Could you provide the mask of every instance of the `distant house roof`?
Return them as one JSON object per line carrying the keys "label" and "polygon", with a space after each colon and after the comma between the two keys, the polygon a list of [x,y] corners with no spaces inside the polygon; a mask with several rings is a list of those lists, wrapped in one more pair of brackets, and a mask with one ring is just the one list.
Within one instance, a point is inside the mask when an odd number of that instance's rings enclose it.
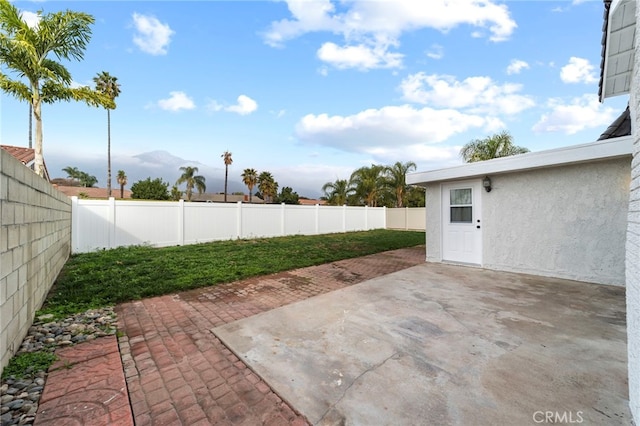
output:
{"label": "distant house roof", "polygon": [[[86,195],[86,198],[103,199],[107,199],[107,188],[102,188],[90,187],[74,186],[54,185],[59,191],[70,197],[75,196],[79,197],[81,193],[82,194]],[[120,200],[120,188],[112,188],[112,197]],[[130,199],[132,194],[130,190],[124,190],[123,193],[125,199]]]}
{"label": "distant house roof", "polygon": [[634,42],[635,38],[635,18],[636,0],[604,0],[604,15],[601,62],[601,71],[598,94],[601,102],[606,98],[629,93],[631,83],[635,52]]}
{"label": "distant house roof", "polygon": [[[0,145],[0,148],[6,151],[19,161],[32,170],[34,170],[35,158],[35,150],[32,148],[28,148],[6,145]],[[44,168],[44,176],[47,181],[51,181],[50,180],[48,172],[45,161]]]}
{"label": "distant house roof", "polygon": [[[200,194],[196,192],[192,193],[191,202],[224,202],[224,194],[212,193],[204,193]],[[249,202],[249,196],[244,194],[243,195],[231,194],[227,194],[227,202],[230,203],[245,202]],[[253,195],[252,199],[252,203],[257,204],[261,204],[265,202],[263,200]],[[183,194],[182,199],[186,200],[186,195]]]}
{"label": "distant house roof", "polygon": [[326,205],[326,200],[314,199],[300,199],[298,200],[300,205],[317,205],[315,204],[322,205]]}
{"label": "distant house roof", "polygon": [[631,135],[631,126],[630,111],[628,105],[625,110],[601,135],[598,140],[601,140],[619,137]]}

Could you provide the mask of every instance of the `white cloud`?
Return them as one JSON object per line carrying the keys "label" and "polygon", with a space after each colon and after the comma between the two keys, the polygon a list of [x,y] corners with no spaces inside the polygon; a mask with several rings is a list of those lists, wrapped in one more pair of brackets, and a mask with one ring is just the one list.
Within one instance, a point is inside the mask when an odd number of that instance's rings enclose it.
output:
{"label": "white cloud", "polygon": [[340,48],[334,43],[325,43],[317,55],[322,59],[327,59],[346,68],[343,54],[349,51],[363,56],[365,48],[369,50],[366,60],[362,58],[356,68],[364,69],[369,65],[377,67],[384,63],[386,67],[401,67],[402,54],[388,51],[390,46],[398,47],[398,41],[402,33],[423,28],[433,28],[445,33],[461,25],[467,25],[485,30],[476,35],[489,34],[489,39],[496,42],[508,39],[517,26],[505,4],[498,4],[491,0],[430,1],[427,8],[420,2],[413,0],[380,1],[358,0],[340,3],[340,10],[329,0],[302,1],[298,0],[286,0],[292,18],[272,22],[264,37],[266,43],[275,47],[281,46],[287,41],[311,32],[327,32],[340,35],[344,38],[344,47]]}
{"label": "white cloud", "polygon": [[505,114],[509,115],[516,114],[535,105],[535,103],[531,97],[519,93],[522,88],[519,84],[506,83],[501,85],[493,81],[490,77],[480,76],[467,78],[461,82],[452,76],[434,74],[430,75],[421,72],[416,74],[410,75],[401,82],[400,88],[403,94],[403,98],[408,101],[438,107],[467,109],[473,113]]}
{"label": "white cloud", "polygon": [[594,73],[594,66],[590,64],[587,59],[576,57],[571,57],[568,64],[561,68],[560,76],[562,81],[566,83],[596,83],[598,80]]}
{"label": "white cloud", "polygon": [[330,64],[339,69],[355,68],[363,70],[377,68],[393,68],[401,66],[403,55],[398,53],[392,53],[387,51],[387,46],[368,46],[361,44],[341,47],[331,42],[327,42],[322,45],[317,53],[319,59]]}
{"label": "white cloud", "polygon": [[34,28],[38,26],[39,22],[40,22],[41,16],[36,13],[27,11],[20,11],[20,16],[23,21],[27,23],[27,24],[30,28]]}
{"label": "white cloud", "polygon": [[225,111],[233,112],[237,113],[241,115],[246,115],[251,113],[257,110],[258,106],[257,102],[249,97],[245,95],[240,95],[237,99],[237,104],[227,107]]}
{"label": "white cloud", "polygon": [[333,147],[342,151],[362,153],[380,156],[384,153],[393,152],[402,153],[407,146],[430,144],[442,142],[454,135],[475,128],[481,128],[495,124],[491,119],[480,115],[466,114],[451,109],[437,110],[430,108],[417,109],[408,105],[388,106],[378,109],[368,109],[355,114],[346,116],[322,114],[308,114],[297,123],[295,134],[299,140],[313,144]]}
{"label": "white cloud", "polygon": [[516,59],[513,59],[508,66],[506,71],[507,71],[507,75],[518,74],[524,69],[529,69],[530,67],[528,63],[524,61]]}
{"label": "white cloud", "polygon": [[164,110],[176,112],[182,110],[190,110],[195,108],[195,104],[192,99],[187,96],[184,92],[178,91],[172,91],[169,98],[160,100],[158,102],[159,107]]}
{"label": "white cloud", "polygon": [[237,99],[237,103],[233,105],[225,106],[221,104],[214,100],[210,101],[206,108],[212,111],[224,111],[237,113],[241,115],[247,115],[257,110],[258,106],[257,102],[249,97],[245,95],[240,95]]}
{"label": "white cloud", "polygon": [[586,94],[582,96],[575,98],[566,103],[559,99],[550,99],[548,105],[552,112],[543,115],[537,123],[533,126],[532,130],[536,132],[561,132],[570,135],[586,129],[607,126],[615,119],[615,113],[612,107],[604,107],[598,100],[597,94]]}
{"label": "white cloud", "polygon": [[167,53],[167,48],[170,42],[171,37],[175,32],[166,24],[161,23],[156,17],[133,13],[134,26],[136,30],[133,40],[136,45],[144,52],[154,55],[163,55]]}
{"label": "white cloud", "polygon": [[436,44],[433,44],[430,49],[430,50],[426,52],[426,55],[431,58],[436,60],[440,59],[445,56],[444,55],[444,47],[440,45]]}

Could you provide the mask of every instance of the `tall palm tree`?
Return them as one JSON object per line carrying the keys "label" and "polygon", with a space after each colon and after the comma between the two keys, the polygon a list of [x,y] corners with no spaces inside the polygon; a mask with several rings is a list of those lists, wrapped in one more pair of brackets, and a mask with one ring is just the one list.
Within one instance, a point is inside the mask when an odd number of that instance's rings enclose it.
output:
{"label": "tall palm tree", "polygon": [[244,184],[248,187],[249,191],[249,202],[252,203],[252,192],[257,183],[258,175],[256,170],[252,168],[248,168],[243,171],[241,176]]}
{"label": "tall palm tree", "polygon": [[[91,26],[94,22],[94,17],[85,13],[68,11],[44,14],[39,12],[39,24],[31,28],[21,17],[21,13],[13,4],[6,0],[0,0],[0,64],[5,65],[9,71],[17,75],[19,79],[13,79],[0,71],[0,89],[12,96],[31,103],[35,125],[35,159],[34,170],[40,177],[44,175],[42,116],[42,103],[52,103],[62,100],[85,101],[88,105],[110,107],[114,103],[107,97],[87,87],[71,88],[72,76],[63,64],[50,58],[54,56],[59,60],[82,60],[87,45],[91,37]],[[28,82],[21,81],[24,77]]]}
{"label": "tall palm tree", "polygon": [[411,171],[415,170],[417,167],[413,161],[409,161],[404,163],[397,161],[394,165],[385,167],[386,176],[387,182],[391,189],[394,191],[396,200],[396,207],[403,207],[405,194],[407,186],[406,181],[406,174]]}
{"label": "tall palm tree", "polygon": [[117,181],[120,186],[120,198],[123,199],[124,197],[124,187],[127,183],[127,177],[124,171],[122,170],[118,170],[117,175]]}
{"label": "tall palm tree", "polygon": [[386,183],[383,174],[385,167],[381,165],[373,165],[369,167],[362,167],[354,171],[351,176],[351,181],[356,188],[356,193],[367,206],[372,207],[377,207],[379,199],[383,196]]}
{"label": "tall palm tree", "polygon": [[179,170],[183,171],[183,173],[176,182],[176,186],[186,182],[186,191],[185,191],[188,201],[191,201],[192,193],[194,186],[200,194],[206,191],[205,177],[196,174],[198,171],[198,167],[193,167],[188,166],[184,167],[180,167]]}
{"label": "tall palm tree", "polygon": [[328,182],[323,185],[322,190],[325,194],[325,196],[329,205],[343,205],[347,204],[349,196],[353,194],[355,190],[350,180],[342,179],[338,179],[334,182]]}
{"label": "tall palm tree", "polygon": [[274,179],[271,173],[264,171],[258,177],[257,183],[259,190],[263,197],[266,202],[271,202],[277,193],[278,187],[278,183]]}
{"label": "tall palm tree", "polygon": [[514,145],[513,138],[508,131],[504,131],[486,138],[473,140],[463,146],[460,152],[460,154],[464,161],[468,163],[521,154],[529,152],[527,148]]}
{"label": "tall palm tree", "polygon": [[227,193],[228,173],[228,169],[229,165],[231,165],[233,161],[232,157],[232,153],[228,151],[225,151],[221,156],[223,159],[225,166],[225,172],[224,193],[224,201],[226,204],[227,200]]}
{"label": "tall palm tree", "polygon": [[[119,96],[120,92],[120,86],[117,82],[117,77],[111,75],[107,72],[103,71],[93,78],[93,80],[96,85],[96,91],[110,98],[113,102],[113,109],[115,109],[115,98]],[[107,111],[108,133],[108,144],[107,157],[108,161],[107,178],[107,196],[111,198],[111,147],[110,134],[111,136],[110,127],[110,107],[104,107]]]}

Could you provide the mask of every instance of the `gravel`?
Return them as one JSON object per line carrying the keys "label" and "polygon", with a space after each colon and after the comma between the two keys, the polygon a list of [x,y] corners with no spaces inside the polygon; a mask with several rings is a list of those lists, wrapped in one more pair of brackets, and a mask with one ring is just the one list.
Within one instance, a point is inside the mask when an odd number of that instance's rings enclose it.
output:
{"label": "gravel", "polygon": [[[117,318],[112,307],[89,311],[58,321],[52,321],[53,315],[43,315],[38,317],[30,328],[16,355],[29,352],[44,351],[54,352],[57,348],[81,343],[105,336],[115,334]],[[33,425],[38,408],[38,402],[41,396],[45,383],[47,372],[42,370],[38,371],[28,368],[26,372],[27,377],[19,378],[12,376],[7,377],[0,382],[0,426],[19,425]]]}

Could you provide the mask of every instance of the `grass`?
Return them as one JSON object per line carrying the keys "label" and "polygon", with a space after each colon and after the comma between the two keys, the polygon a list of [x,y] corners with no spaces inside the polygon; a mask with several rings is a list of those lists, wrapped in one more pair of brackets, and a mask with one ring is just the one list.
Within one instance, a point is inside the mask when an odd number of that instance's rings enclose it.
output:
{"label": "grass", "polygon": [[8,364],[2,371],[2,380],[12,376],[16,379],[31,378],[40,370],[47,371],[49,367],[57,358],[55,354],[45,351],[36,351],[38,352],[23,353],[12,357]]}
{"label": "grass", "polygon": [[161,248],[139,246],[75,255],[69,259],[48,296],[41,313],[61,318],[80,312],[132,300],[161,295],[304,267],[396,249],[424,244],[425,232],[383,230],[314,236],[293,236],[264,239],[224,241],[204,244]]}

